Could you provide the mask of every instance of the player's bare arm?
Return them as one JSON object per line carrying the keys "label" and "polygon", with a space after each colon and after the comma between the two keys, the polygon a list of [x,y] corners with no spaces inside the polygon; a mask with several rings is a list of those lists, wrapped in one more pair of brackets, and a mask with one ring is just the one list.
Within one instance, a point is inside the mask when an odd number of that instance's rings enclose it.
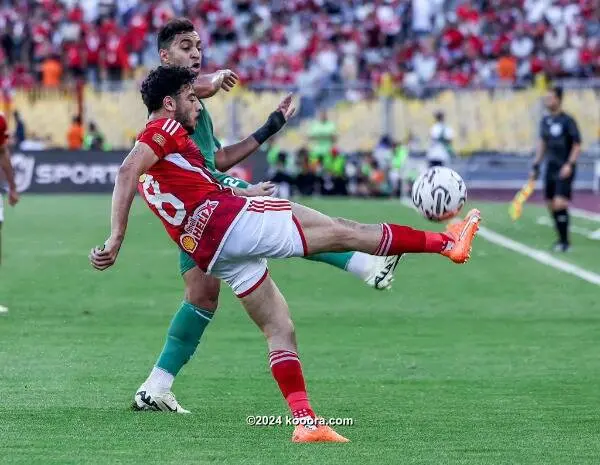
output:
{"label": "player's bare arm", "polygon": [[573,166],[577,161],[581,153],[581,143],[574,143],[571,152],[567,161],[562,167],[560,171],[559,175],[561,179],[566,179],[570,177],[573,173]]}
{"label": "player's bare arm", "polygon": [[294,114],[296,110],[293,100],[293,94],[288,94],[280,103],[275,111],[271,113],[265,124],[250,136],[238,143],[222,148],[215,153],[215,165],[218,170],[224,172],[245,159],[252,154],[268,139],[282,129],[286,123]]}
{"label": "player's bare arm", "polygon": [[198,76],[194,84],[194,90],[199,99],[206,99],[212,97],[221,90],[228,92],[236,85],[240,78],[231,70],[225,69],[223,70],[219,70],[214,73],[201,75]]}
{"label": "player's bare arm", "polygon": [[8,148],[5,143],[0,149],[0,169],[4,172],[8,185],[8,199],[9,205],[13,206],[17,204],[19,200],[19,195],[17,191],[16,186],[14,175],[14,171],[11,162]]}
{"label": "player's bare arm", "polygon": [[540,166],[544,155],[545,149],[545,143],[541,138],[538,142],[536,149],[536,154],[532,165],[532,169],[530,175],[530,179],[536,180],[539,176],[540,170]]}
{"label": "player's bare arm", "polygon": [[89,257],[93,267],[99,270],[103,270],[113,265],[116,259],[125,235],[130,210],[136,191],[137,184],[140,176],[160,159],[146,143],[138,142],[124,160],[118,172],[112,199],[111,216],[111,233],[103,247],[97,247],[92,250]]}

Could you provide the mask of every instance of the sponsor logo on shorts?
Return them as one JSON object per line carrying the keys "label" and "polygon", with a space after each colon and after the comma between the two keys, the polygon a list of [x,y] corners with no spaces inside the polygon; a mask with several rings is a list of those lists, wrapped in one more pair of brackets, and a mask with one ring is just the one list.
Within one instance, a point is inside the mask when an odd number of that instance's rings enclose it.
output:
{"label": "sponsor logo on shorts", "polygon": [[180,236],[180,243],[185,252],[192,253],[196,250],[198,243],[198,241],[192,236],[188,234],[184,234]]}
{"label": "sponsor logo on shorts", "polygon": [[184,228],[185,231],[189,236],[199,242],[207,224],[220,202],[208,200],[196,208],[192,215],[188,217],[187,223]]}

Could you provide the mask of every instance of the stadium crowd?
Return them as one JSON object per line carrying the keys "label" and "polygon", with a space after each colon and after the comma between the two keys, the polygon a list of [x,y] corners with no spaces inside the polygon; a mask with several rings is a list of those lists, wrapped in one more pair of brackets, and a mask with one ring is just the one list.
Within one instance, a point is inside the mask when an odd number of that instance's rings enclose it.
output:
{"label": "stadium crowd", "polygon": [[586,77],[600,74],[600,26],[597,0],[422,0],[216,0],[0,0],[0,82],[3,87],[32,87],[39,83],[53,88],[75,79],[85,79],[96,84],[106,82],[114,88],[137,67],[156,65],[154,32],[173,16],[186,15],[193,19],[202,35],[206,50],[206,69],[233,68],[245,83],[265,85],[297,85],[306,92],[330,84],[366,84],[379,82],[385,72],[391,75],[395,84],[417,93],[425,87],[512,84],[528,84],[537,73],[543,72],[551,77]]}

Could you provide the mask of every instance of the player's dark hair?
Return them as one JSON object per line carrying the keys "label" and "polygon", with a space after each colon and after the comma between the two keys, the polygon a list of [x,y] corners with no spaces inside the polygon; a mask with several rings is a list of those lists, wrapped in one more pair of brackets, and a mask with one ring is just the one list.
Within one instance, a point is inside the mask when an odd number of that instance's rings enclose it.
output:
{"label": "player's dark hair", "polygon": [[564,92],[563,88],[560,86],[554,86],[553,88],[552,86],[552,91],[556,97],[561,103],[563,99]]}
{"label": "player's dark hair", "polygon": [[162,49],[168,49],[177,35],[184,33],[194,32],[195,28],[192,22],[186,18],[176,18],[167,22],[159,31],[157,38],[157,46],[159,51]]}
{"label": "player's dark hair", "polygon": [[168,67],[160,66],[151,72],[143,82],[141,86],[141,92],[143,101],[148,110],[149,114],[161,108],[163,104],[163,99],[167,96],[175,97],[181,91],[184,86],[193,84],[197,74],[188,68],[180,67]]}

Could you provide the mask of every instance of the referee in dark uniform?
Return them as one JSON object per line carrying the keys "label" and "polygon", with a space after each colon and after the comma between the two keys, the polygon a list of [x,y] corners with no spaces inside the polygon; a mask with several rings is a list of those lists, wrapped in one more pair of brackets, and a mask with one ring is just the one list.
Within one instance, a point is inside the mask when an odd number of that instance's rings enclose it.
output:
{"label": "referee in dark uniform", "polygon": [[545,105],[548,111],[547,115],[543,117],[540,127],[540,138],[532,170],[531,176],[535,179],[539,178],[541,162],[546,158],[546,169],[544,182],[545,196],[549,210],[553,218],[558,236],[558,240],[554,247],[554,251],[561,252],[567,252],[570,246],[569,237],[569,216],[568,209],[572,194],[572,188],[576,172],[576,163],[581,151],[581,136],[576,122],[571,116],[562,111],[563,88],[553,87],[545,97]]}

